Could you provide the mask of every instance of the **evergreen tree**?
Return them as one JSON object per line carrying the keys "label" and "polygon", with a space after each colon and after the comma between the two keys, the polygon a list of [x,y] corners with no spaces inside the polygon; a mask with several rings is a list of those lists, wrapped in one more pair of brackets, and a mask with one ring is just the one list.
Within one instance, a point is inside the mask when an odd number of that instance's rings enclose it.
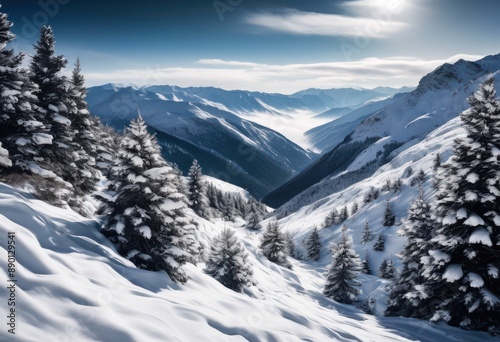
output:
{"label": "evergreen tree", "polygon": [[459,114],[467,137],[455,139],[451,160],[445,166],[444,177],[438,193],[437,214],[440,219],[432,241],[436,244],[430,252],[430,260],[426,265],[425,275],[429,298],[439,300],[432,320],[443,319],[452,325],[456,325],[468,329],[488,330],[492,333],[500,334],[500,275],[500,174],[500,104],[496,97],[493,79],[489,79],[468,99],[470,108]]}
{"label": "evergreen tree", "polygon": [[68,118],[68,109],[67,105],[68,95],[68,86],[67,79],[60,73],[67,63],[64,57],[55,55],[55,41],[53,32],[50,27],[44,26],[41,30],[39,39],[35,47],[35,54],[32,59],[30,66],[31,73],[30,76],[32,81],[39,87],[37,107],[38,118],[43,122],[50,127],[50,133],[53,138],[52,144],[42,150],[42,155],[48,159],[48,167],[58,175],[67,181],[71,181],[74,174],[78,173],[78,168],[74,162],[76,157],[74,153],[73,145],[74,133],[71,128],[71,122]]}
{"label": "evergreen tree", "polygon": [[295,247],[294,236],[293,234],[289,232],[285,232],[284,235],[287,253],[287,255],[293,258],[296,258],[297,254],[296,248]]}
{"label": "evergreen tree", "polygon": [[287,250],[285,238],[277,221],[269,223],[265,231],[262,236],[260,246],[263,254],[269,261],[289,267],[289,263],[287,259]]}
{"label": "evergreen tree", "polygon": [[188,182],[188,186],[189,200],[191,208],[201,217],[206,217],[205,210],[206,202],[204,198],[204,187],[202,179],[202,171],[201,167],[196,159],[193,162],[188,174],[189,178]]}
{"label": "evergreen tree", "polygon": [[392,260],[385,258],[379,268],[379,277],[383,279],[393,279],[394,277],[394,267],[392,261]]}
{"label": "evergreen tree", "polygon": [[402,189],[403,183],[401,179],[402,178],[398,178],[392,183],[392,187],[391,189],[393,193],[397,193],[401,191]]}
{"label": "evergreen tree", "polygon": [[247,218],[247,228],[253,230],[259,230],[262,228],[260,224],[261,218],[255,207],[252,202],[251,206],[250,211]]}
{"label": "evergreen tree", "polygon": [[388,227],[393,226],[395,223],[396,217],[393,213],[389,201],[387,201],[386,207],[385,209],[383,222],[383,226]]}
{"label": "evergreen tree", "polygon": [[40,153],[41,146],[52,143],[52,137],[48,133],[47,127],[39,120],[39,116],[35,116],[33,108],[36,100],[36,87],[29,78],[28,71],[21,67],[24,56],[23,54],[15,54],[13,50],[6,47],[17,37],[10,30],[12,24],[5,13],[0,13],[0,143],[9,152],[12,163],[5,161],[0,169],[12,166],[18,171],[29,171],[37,169],[37,165],[40,160]]}
{"label": "evergreen tree", "polygon": [[337,223],[342,223],[348,219],[349,215],[348,211],[347,206],[344,206],[340,212],[340,215],[339,213]]}
{"label": "evergreen tree", "polygon": [[332,209],[325,219],[324,224],[323,224],[325,228],[328,227],[329,227],[337,223],[338,221],[338,213],[336,209]]}
{"label": "evergreen tree", "polygon": [[160,150],[155,138],[148,133],[144,120],[140,116],[132,121],[120,143],[117,159],[113,168],[113,178],[108,189],[108,193],[100,195],[99,199],[103,202],[100,212],[106,214],[102,230],[112,241],[118,244],[119,252],[139,267],[150,270],[165,270],[174,281],[183,282],[187,281],[187,276],[181,267],[187,262],[194,262],[196,255],[196,245],[192,234],[194,227],[184,217],[185,200],[184,195],[179,193],[174,184],[175,175],[171,166],[161,157]]}
{"label": "evergreen tree", "polygon": [[316,227],[314,227],[306,242],[307,255],[308,259],[314,261],[318,261],[320,256],[321,244],[319,239],[319,235]]}
{"label": "evergreen tree", "polygon": [[211,251],[208,259],[206,263],[206,267],[205,272],[213,277],[225,286],[237,292],[241,292],[244,286],[249,286],[257,284],[253,278],[253,272],[252,267],[248,260],[248,255],[240,241],[239,242],[233,230],[226,228],[222,232],[213,242],[211,246]]}
{"label": "evergreen tree", "polygon": [[438,170],[439,167],[441,167],[441,157],[440,153],[436,153],[435,157],[433,161],[433,170],[434,172]]}
{"label": "evergreen tree", "polygon": [[352,241],[351,237],[347,235],[347,227],[343,225],[341,240],[332,256],[332,263],[329,269],[325,286],[323,292],[326,296],[339,302],[349,304],[357,300],[357,296],[360,292],[358,288],[357,288],[360,284],[357,278],[361,268],[361,262],[358,256],[352,247]]}
{"label": "evergreen tree", "polygon": [[96,166],[97,147],[98,143],[95,134],[99,128],[94,128],[92,118],[88,110],[87,104],[85,99],[86,95],[85,81],[81,72],[79,58],[72,73],[69,91],[65,99],[65,105],[67,109],[68,118],[71,122],[71,127],[73,138],[72,146],[76,170],[72,172],[68,179],[74,187],[77,195],[89,194],[95,190],[99,175]]}
{"label": "evergreen tree", "polygon": [[385,239],[383,235],[379,235],[379,236],[373,246],[373,249],[376,251],[384,251],[385,249]]}
{"label": "evergreen tree", "polygon": [[365,224],[363,232],[361,239],[361,244],[365,244],[372,240],[373,238],[369,225],[368,220],[365,220]]}
{"label": "evergreen tree", "polygon": [[92,117],[92,124],[94,129],[94,133],[98,142],[99,142],[96,147],[96,166],[106,177],[111,178],[111,169],[113,165],[113,161],[115,160],[116,152],[118,149],[119,137],[117,133],[114,129],[109,126],[103,125],[97,117]]}
{"label": "evergreen tree", "polygon": [[392,289],[390,295],[386,315],[395,316],[418,317],[417,311],[428,305],[426,299],[418,289],[422,288],[423,280],[423,266],[421,262],[421,257],[427,254],[430,246],[429,244],[434,224],[431,208],[425,199],[423,188],[420,186],[418,198],[413,202],[408,210],[408,216],[402,228],[398,233],[407,239],[404,249],[400,255],[403,265],[402,273]]}
{"label": "evergreen tree", "polygon": [[357,201],[355,201],[352,206],[351,211],[351,215],[353,215],[359,210],[359,206]]}
{"label": "evergreen tree", "polygon": [[362,262],[362,270],[361,268],[362,273],[369,275],[371,274],[371,270],[369,262],[369,255],[367,251],[365,257],[365,258]]}

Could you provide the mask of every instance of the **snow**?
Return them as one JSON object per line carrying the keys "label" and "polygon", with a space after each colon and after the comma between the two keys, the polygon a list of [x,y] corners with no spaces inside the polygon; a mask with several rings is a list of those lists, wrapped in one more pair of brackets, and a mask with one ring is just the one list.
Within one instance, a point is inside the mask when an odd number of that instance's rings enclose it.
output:
{"label": "snow", "polygon": [[483,225],[485,224],[483,219],[477,215],[475,214],[471,214],[465,222],[464,220],[464,224],[470,226],[476,226]]}
{"label": "snow", "polygon": [[[38,200],[26,198],[21,192],[0,183],[0,235],[6,237],[8,232],[15,232],[18,255],[16,271],[18,302],[16,338],[20,341],[153,341],[291,341],[429,341],[450,340],[466,342],[479,342],[491,338],[485,333],[465,331],[444,325],[438,325],[413,319],[376,317],[366,314],[352,306],[339,304],[325,298],[321,293],[324,282],[324,265],[292,260],[293,271],[268,262],[257,252],[258,236],[236,226],[237,237],[245,243],[258,285],[247,288],[243,293],[233,292],[203,272],[203,265],[185,267],[190,279],[185,286],[173,283],[164,272],[150,272],[136,268],[131,262],[117,254],[115,248],[98,230],[98,222],[84,218],[69,209],[56,208]],[[222,229],[223,222],[213,223],[200,219],[199,238],[206,243]],[[6,239],[2,238],[0,244],[0,274],[5,277],[7,255]],[[4,326],[0,331],[0,341],[13,341]],[[8,289],[2,285],[0,296],[6,298]],[[5,318],[7,305],[2,305],[0,312]]]}
{"label": "snow", "polygon": [[142,226],[138,228],[139,231],[145,238],[150,239],[152,234],[150,227],[146,226]]}
{"label": "snow", "polygon": [[479,176],[475,173],[470,173],[466,178],[467,181],[473,184],[477,182],[479,180]]}
{"label": "snow", "polygon": [[470,286],[474,288],[480,288],[484,285],[484,281],[481,276],[476,273],[470,272],[467,276],[470,283]]}
{"label": "snow", "polygon": [[478,243],[481,244],[488,246],[492,246],[492,242],[490,238],[490,233],[484,228],[477,228],[471,235],[469,238],[469,243],[474,244]]}
{"label": "snow", "polygon": [[460,264],[452,264],[447,266],[445,271],[443,275],[443,279],[447,280],[449,282],[454,282],[461,279],[463,277],[463,273],[462,268]]}
{"label": "snow", "polygon": [[52,135],[44,133],[36,133],[32,135],[32,139],[36,145],[48,145],[52,144],[52,143],[53,138]]}

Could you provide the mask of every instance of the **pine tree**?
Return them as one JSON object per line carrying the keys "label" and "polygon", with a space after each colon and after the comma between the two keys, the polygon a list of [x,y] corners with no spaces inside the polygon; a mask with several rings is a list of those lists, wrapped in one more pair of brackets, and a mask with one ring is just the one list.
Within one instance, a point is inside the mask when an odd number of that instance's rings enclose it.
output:
{"label": "pine tree", "polygon": [[342,223],[348,219],[349,218],[349,214],[348,211],[347,206],[344,206],[340,212],[340,214],[338,216],[337,222],[338,224]]}
{"label": "pine tree", "polygon": [[393,193],[397,193],[401,191],[403,186],[403,182],[402,182],[401,178],[397,178],[392,184],[392,188],[391,189]]}
{"label": "pine tree", "polygon": [[307,255],[308,259],[314,261],[318,261],[320,256],[321,245],[317,228],[315,227],[314,227],[306,242]]}
{"label": "pine tree", "polygon": [[188,182],[188,186],[189,200],[191,208],[201,217],[206,217],[205,211],[206,203],[204,196],[204,185],[202,179],[203,176],[201,167],[196,159],[193,162],[188,174],[189,178]]}
{"label": "pine tree", "polygon": [[261,219],[261,218],[255,207],[253,203],[251,205],[250,211],[247,218],[247,223],[246,227],[249,229],[254,230],[259,230],[262,228],[260,223]]}
{"label": "pine tree", "polygon": [[383,226],[388,227],[393,226],[395,223],[396,217],[393,213],[389,201],[387,201],[387,202],[384,214],[383,222]]}
{"label": "pine tree", "polygon": [[287,259],[287,250],[285,238],[277,221],[269,223],[265,231],[262,236],[260,246],[263,254],[269,261],[289,267],[289,263]]}
{"label": "pine tree", "polygon": [[383,235],[379,235],[379,236],[373,246],[373,249],[376,251],[384,251],[385,249],[385,239]]}
{"label": "pine tree", "polygon": [[79,59],[77,59],[70,83],[70,88],[65,100],[65,104],[67,108],[68,119],[71,120],[71,128],[73,136],[73,140],[72,147],[74,151],[74,161],[77,167],[75,172],[68,179],[72,184],[75,189],[77,194],[89,194],[95,190],[99,175],[96,166],[97,147],[98,143],[95,134],[98,128],[94,128],[92,118],[88,110],[88,107],[85,99],[86,95],[85,80],[81,72]]}
{"label": "pine tree", "polygon": [[353,215],[359,210],[359,206],[357,201],[355,201],[352,206],[351,211],[351,215]]}
{"label": "pine tree", "polygon": [[369,260],[369,255],[367,251],[365,257],[365,258],[362,262],[362,267],[361,272],[365,274],[369,275],[371,274],[371,270]]}
{"label": "pine tree", "polygon": [[64,56],[55,56],[55,41],[53,32],[50,27],[44,26],[41,30],[39,39],[35,46],[35,54],[32,59],[30,66],[31,73],[30,76],[32,81],[39,87],[37,107],[38,117],[43,122],[50,126],[50,133],[53,138],[53,143],[43,150],[43,155],[49,159],[51,169],[58,175],[67,181],[77,168],[73,162],[75,158],[73,154],[73,143],[74,133],[71,128],[71,121],[67,118],[68,110],[66,104],[68,93],[67,89],[68,85],[66,78],[60,74],[67,62]]}
{"label": "pine tree", "polygon": [[121,140],[117,158],[113,168],[113,178],[108,189],[108,193],[100,195],[99,199],[103,202],[99,212],[106,214],[102,230],[112,241],[118,244],[119,252],[139,267],[150,270],[165,270],[173,280],[182,283],[187,281],[187,276],[181,267],[187,262],[193,262],[196,257],[196,244],[192,234],[194,227],[184,217],[185,200],[184,195],[180,194],[174,184],[175,175],[171,166],[161,157],[160,150],[155,138],[148,133],[144,120],[139,115],[126,129],[125,135]]}
{"label": "pine tree", "polygon": [[384,259],[381,265],[380,265],[378,274],[380,278],[385,279],[393,279],[394,277],[394,267],[392,261],[392,260],[385,258],[387,259]]}
{"label": "pine tree", "polygon": [[297,256],[297,252],[295,247],[294,236],[293,234],[289,232],[285,232],[284,235],[285,242],[286,246],[287,255],[293,258],[296,258]]}
{"label": "pine tree", "polygon": [[467,136],[455,140],[451,160],[444,167],[444,177],[438,193],[437,214],[440,218],[432,241],[437,245],[430,252],[431,260],[428,264],[425,273],[430,290],[428,294],[431,299],[440,300],[432,320],[443,319],[450,324],[469,329],[488,330],[493,333],[500,334],[500,274],[500,174],[500,104],[496,97],[493,79],[489,79],[468,99],[470,108],[459,114]]}
{"label": "pine tree", "polygon": [[332,209],[325,219],[323,226],[326,228],[327,227],[329,227],[337,223],[338,221],[338,213],[336,209],[334,209],[336,208]]}
{"label": "pine tree", "polygon": [[225,228],[219,236],[215,238],[211,246],[211,251],[208,259],[206,263],[206,267],[205,272],[213,277],[225,286],[237,292],[241,292],[244,286],[249,286],[257,284],[253,278],[253,272],[252,267],[248,260],[248,255],[240,241],[239,242],[233,230]]}
{"label": "pine tree", "polygon": [[5,161],[2,168],[13,166],[16,171],[30,171],[38,169],[38,163],[40,159],[40,153],[41,146],[52,143],[52,137],[48,133],[48,129],[34,113],[34,104],[36,100],[36,87],[29,78],[28,71],[21,67],[24,56],[23,54],[15,54],[13,50],[6,47],[17,37],[10,30],[12,24],[5,13],[0,13],[0,141],[4,149],[9,152],[12,163]]}
{"label": "pine tree", "polygon": [[113,161],[116,159],[115,156],[118,149],[119,137],[116,131],[112,128],[108,126],[103,125],[97,117],[92,117],[92,123],[96,139],[99,143],[96,147],[96,166],[106,177],[111,178],[111,169],[113,165]]}
{"label": "pine tree", "polygon": [[434,172],[438,170],[438,169],[441,165],[442,161],[441,162],[441,157],[440,153],[436,153],[435,157],[433,161],[433,170]]}
{"label": "pine tree", "polygon": [[369,225],[368,220],[365,220],[365,224],[363,232],[361,239],[361,244],[365,244],[372,240],[373,238]]}
{"label": "pine tree", "polygon": [[358,256],[352,247],[352,241],[351,237],[347,235],[347,227],[343,225],[341,240],[332,256],[332,263],[329,269],[325,286],[323,292],[326,296],[339,302],[349,304],[357,300],[357,297],[360,292],[358,288],[357,288],[360,284],[357,278],[361,268],[361,262]]}
{"label": "pine tree", "polygon": [[425,200],[423,188],[419,187],[419,196],[412,203],[408,211],[408,216],[403,227],[397,232],[408,240],[400,256],[403,264],[402,273],[392,289],[390,295],[386,315],[395,316],[418,317],[418,311],[429,304],[420,290],[424,281],[423,274],[423,266],[421,262],[421,257],[427,254],[430,246],[429,242],[435,222],[432,216],[432,211],[429,205]]}

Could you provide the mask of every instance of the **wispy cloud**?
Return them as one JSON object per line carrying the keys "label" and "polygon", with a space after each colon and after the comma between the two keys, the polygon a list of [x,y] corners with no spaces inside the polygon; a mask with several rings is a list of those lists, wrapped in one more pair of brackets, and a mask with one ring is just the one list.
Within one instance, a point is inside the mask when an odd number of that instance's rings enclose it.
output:
{"label": "wispy cloud", "polygon": [[392,1],[378,0],[354,0],[352,1],[345,1],[339,5],[347,11],[349,15],[341,14],[306,12],[293,9],[287,9],[275,12],[250,13],[244,20],[246,23],[269,30],[299,35],[308,35],[354,37],[362,35],[373,38],[384,38],[407,27],[407,23],[396,20],[396,15],[409,6],[409,0],[396,0]]}
{"label": "wispy cloud", "polygon": [[123,70],[106,73],[85,73],[89,84],[94,85],[112,82],[132,83],[137,85],[154,84],[169,84],[181,86],[214,86],[226,89],[239,89],[272,92],[290,93],[307,88],[359,87],[370,88],[378,86],[389,86],[398,87],[408,85],[416,85],[421,77],[445,62],[453,62],[461,58],[471,60],[477,60],[482,56],[458,55],[445,60],[427,60],[403,57],[383,58],[368,58],[357,61],[303,64],[271,65],[248,62],[228,61],[217,59],[203,59],[198,61],[197,66],[182,68],[148,68],[137,70]]}

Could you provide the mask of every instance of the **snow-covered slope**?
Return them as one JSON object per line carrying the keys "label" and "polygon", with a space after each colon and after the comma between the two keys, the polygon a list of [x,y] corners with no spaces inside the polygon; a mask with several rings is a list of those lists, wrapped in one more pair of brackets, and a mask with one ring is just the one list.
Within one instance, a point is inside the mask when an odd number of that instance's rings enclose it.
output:
{"label": "snow-covered slope", "polygon": [[[191,278],[186,285],[175,285],[163,271],[156,273],[137,269],[127,260],[118,255],[109,241],[99,233],[97,221],[85,219],[71,211],[53,207],[32,198],[4,184],[0,184],[0,234],[4,237],[10,232],[15,234],[16,248],[16,306],[15,335],[8,333],[5,325],[0,331],[0,340],[29,342],[48,341],[110,341],[132,342],[141,341],[161,342],[168,341],[404,341],[431,341],[448,340],[468,342],[485,341],[491,338],[484,333],[468,332],[442,325],[435,326],[418,320],[397,318],[380,318],[366,314],[351,306],[338,304],[320,294],[324,281],[323,272],[328,258],[325,253],[320,263],[307,263],[293,262],[293,271],[271,264],[256,251],[257,236],[237,226],[236,231],[249,253],[258,285],[238,294],[229,290],[202,272],[203,265],[186,267]],[[215,224],[198,219],[200,224],[198,239],[206,242],[223,228],[223,223]],[[7,277],[7,240],[2,237],[0,244],[0,273],[5,285]],[[363,290],[376,296],[379,282],[367,276],[368,284]],[[0,298],[7,298],[8,292],[7,286],[1,286]],[[7,305],[2,305],[0,310],[3,317],[7,316]]]}
{"label": "snow-covered slope", "polygon": [[88,94],[89,109],[95,114],[101,117],[102,121],[120,129],[136,116],[138,109],[148,125],[160,133],[158,139],[163,148],[164,155],[169,161],[177,163],[185,173],[194,158],[198,159],[205,173],[246,188],[256,197],[259,198],[310,163],[313,154],[306,151],[275,131],[244,119],[232,113],[214,106],[200,103],[184,102],[167,100],[164,95],[146,90],[129,87],[121,88],[105,86],[91,88]]}

